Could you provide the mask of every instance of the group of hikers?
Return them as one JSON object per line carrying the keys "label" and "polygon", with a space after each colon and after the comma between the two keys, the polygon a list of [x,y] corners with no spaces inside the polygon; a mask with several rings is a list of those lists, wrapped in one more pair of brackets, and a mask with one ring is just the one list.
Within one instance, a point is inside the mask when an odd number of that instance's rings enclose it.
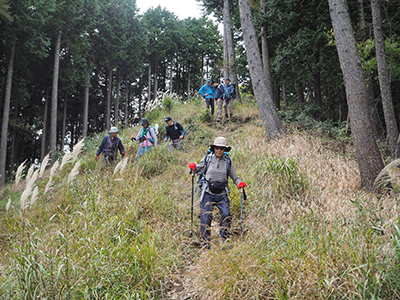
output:
{"label": "group of hikers", "polygon": [[[220,237],[223,244],[229,237],[232,218],[230,211],[230,206],[228,182],[229,176],[240,190],[247,186],[238,176],[234,166],[228,154],[231,149],[225,137],[217,137],[210,146],[206,156],[197,164],[192,162],[188,165],[193,177],[199,172],[200,204],[200,229],[203,249],[210,249],[212,210],[215,205],[218,208],[221,216],[220,221]],[[222,107],[224,103],[225,114],[225,118],[233,117],[232,102],[235,97],[234,88],[230,83],[229,79],[225,79],[225,84],[221,85],[208,79],[206,84],[199,90],[200,94],[204,96],[207,104],[207,108],[211,107],[211,114],[214,114],[214,98],[217,104],[218,122],[222,120]],[[121,139],[117,138],[118,128],[111,127],[108,135],[104,137],[96,153],[96,162],[101,157],[102,169],[110,165],[115,168],[118,150],[123,158],[126,154]],[[131,140],[139,141],[139,148],[136,155],[135,160],[158,145],[157,133],[146,118],[143,118],[140,123],[142,127],[136,136],[131,135]],[[183,150],[183,140],[186,132],[182,125],[168,117],[163,120],[166,122],[164,144],[170,139],[168,147],[168,151]]]}
{"label": "group of hikers", "polygon": [[[117,127],[111,127],[108,135],[104,137],[96,153],[96,161],[101,154],[102,169],[104,169],[108,166],[114,167],[116,166],[118,150],[123,158],[125,155],[125,151],[121,140],[117,136],[119,131]],[[143,127],[139,131],[136,137],[131,134],[131,140],[139,141],[139,147],[135,159],[136,160],[145,153],[150,151],[153,146],[157,147],[158,143],[157,132],[156,134],[155,128],[151,127],[149,121],[144,117],[139,124]],[[186,132],[182,125],[177,122],[172,121],[171,117],[165,117],[164,121],[166,122],[167,126],[165,127],[166,133],[164,140],[166,143],[170,138],[170,142],[168,147],[168,151],[174,151],[174,149],[183,150],[183,139]]]}
{"label": "group of hikers", "polygon": [[224,114],[226,120],[233,117],[233,101],[236,97],[234,85],[231,83],[229,78],[225,78],[223,84],[218,84],[218,82],[213,81],[209,78],[206,79],[206,84],[200,88],[199,92],[204,98],[206,102],[206,108],[211,110],[211,115],[214,115],[214,100],[217,108],[217,122],[222,122],[222,107],[224,108],[225,116]]}

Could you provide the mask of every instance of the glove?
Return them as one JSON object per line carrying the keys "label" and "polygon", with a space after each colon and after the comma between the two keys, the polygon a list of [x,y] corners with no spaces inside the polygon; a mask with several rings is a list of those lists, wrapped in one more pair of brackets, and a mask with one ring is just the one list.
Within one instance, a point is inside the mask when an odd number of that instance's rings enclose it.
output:
{"label": "glove", "polygon": [[99,155],[96,155],[95,160],[97,161],[99,157]]}
{"label": "glove", "polygon": [[196,166],[196,164],[195,163],[191,163],[188,165],[190,169],[195,170]]}
{"label": "glove", "polygon": [[125,153],[123,152],[121,152],[121,156],[124,157]]}
{"label": "glove", "polygon": [[239,190],[241,188],[247,187],[246,186],[248,185],[244,182],[240,182],[238,185]]}

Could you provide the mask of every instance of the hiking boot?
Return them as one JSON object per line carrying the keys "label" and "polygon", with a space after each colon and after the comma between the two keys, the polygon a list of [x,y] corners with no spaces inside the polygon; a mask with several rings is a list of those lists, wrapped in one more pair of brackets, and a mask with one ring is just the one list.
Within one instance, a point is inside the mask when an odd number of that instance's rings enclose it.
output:
{"label": "hiking boot", "polygon": [[221,122],[221,118],[219,118],[215,121],[217,122]]}
{"label": "hiking boot", "polygon": [[228,116],[229,115],[225,114],[225,118],[228,118]]}

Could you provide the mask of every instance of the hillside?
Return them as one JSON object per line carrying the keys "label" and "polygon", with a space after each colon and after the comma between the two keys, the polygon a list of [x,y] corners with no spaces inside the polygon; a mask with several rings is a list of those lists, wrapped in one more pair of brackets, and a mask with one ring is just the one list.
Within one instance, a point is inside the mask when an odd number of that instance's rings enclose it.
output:
{"label": "hillside", "polygon": [[[26,179],[11,185],[0,192],[0,299],[294,299],[398,299],[400,295],[400,282],[398,278],[398,265],[400,256],[399,201],[396,193],[391,190],[377,196],[360,189],[358,169],[351,144],[329,138],[319,131],[303,131],[287,125],[287,136],[269,143],[255,103],[251,98],[234,106],[235,118],[232,122],[216,123],[207,119],[203,101],[194,98],[190,103],[168,102],[146,115],[153,126],[157,123],[164,127],[163,118],[168,115],[182,124],[187,130],[184,151],[169,153],[161,141],[158,148],[133,164],[137,146],[131,143],[129,136],[138,132],[139,127],[128,128],[120,132],[129,160],[125,168],[115,174],[111,170],[101,171],[100,163],[94,160],[96,150],[105,132],[85,140],[83,150],[62,167],[46,169],[30,188],[37,191],[36,202],[21,210],[20,199],[27,187]],[[205,253],[197,246],[198,236],[191,237],[191,178],[187,163],[200,161],[216,136],[225,136],[232,147],[230,154],[239,176],[247,183],[243,223],[247,233],[243,236],[233,236],[228,246],[221,245],[217,239],[218,217],[214,218],[212,250]],[[231,211],[234,217],[233,228],[240,228],[240,192],[231,184]],[[196,232],[199,226],[196,207],[194,222]]]}

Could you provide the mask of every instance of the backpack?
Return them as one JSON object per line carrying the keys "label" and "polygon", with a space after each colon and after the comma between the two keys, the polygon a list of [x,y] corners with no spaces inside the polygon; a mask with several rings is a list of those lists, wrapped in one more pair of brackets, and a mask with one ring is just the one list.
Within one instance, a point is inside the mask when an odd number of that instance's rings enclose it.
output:
{"label": "backpack", "polygon": [[104,151],[104,156],[107,157],[115,157],[117,153],[118,150],[117,150],[119,142],[119,140],[117,137],[117,144],[115,149],[115,153],[112,149],[112,144],[110,140],[110,136],[108,134],[107,139],[107,140]]}
{"label": "backpack", "polygon": [[148,128],[147,126],[144,136],[142,132],[142,137],[147,135],[147,132],[149,132],[151,138],[150,141],[152,143],[154,143],[154,137],[153,137],[150,129],[152,129],[150,128],[154,129],[154,131],[157,137],[158,131],[158,124],[155,125],[157,126],[148,126]]}
{"label": "backpack", "polygon": [[[174,128],[174,130],[178,130],[178,128],[175,122],[173,122]],[[168,130],[166,129],[170,126],[166,126],[165,129]]]}
{"label": "backpack", "polygon": [[[213,153],[209,148],[204,159],[205,163],[204,170],[199,173],[199,177],[197,183],[198,184],[195,190],[196,194],[194,209],[196,206],[198,195],[200,191],[203,187],[206,182],[205,178],[211,159]],[[225,167],[227,171],[227,179],[228,177],[228,172],[230,168],[232,163],[230,158],[228,152],[224,152],[223,157],[225,160]],[[205,190],[204,188],[201,194],[200,201],[201,202]]]}

